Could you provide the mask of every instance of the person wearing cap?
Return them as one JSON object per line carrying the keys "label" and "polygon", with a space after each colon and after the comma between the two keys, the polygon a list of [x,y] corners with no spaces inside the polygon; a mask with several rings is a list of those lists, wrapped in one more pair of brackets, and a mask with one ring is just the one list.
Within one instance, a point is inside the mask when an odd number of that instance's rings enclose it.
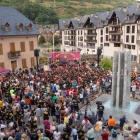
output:
{"label": "person wearing cap", "polygon": [[62,139],[60,140],[69,140],[69,133],[66,132],[66,128],[63,129]]}
{"label": "person wearing cap", "polygon": [[97,120],[97,118],[94,111],[92,111],[92,113],[89,117],[90,122],[93,126],[96,122]]}

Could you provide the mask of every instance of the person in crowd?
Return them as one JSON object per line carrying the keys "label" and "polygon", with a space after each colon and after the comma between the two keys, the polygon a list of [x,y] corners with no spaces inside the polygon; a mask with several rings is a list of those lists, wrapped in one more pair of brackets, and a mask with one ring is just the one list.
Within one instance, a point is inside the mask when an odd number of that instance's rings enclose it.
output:
{"label": "person in crowd", "polygon": [[101,118],[99,118],[96,124],[96,127],[98,124],[99,128],[99,131],[97,133],[97,139],[98,139],[102,132],[103,122],[102,124]]}
{"label": "person in crowd", "polygon": [[86,136],[88,139],[89,140],[94,140],[94,129],[89,126],[88,127],[88,131],[86,135]]}
{"label": "person in crowd", "polygon": [[112,131],[111,129],[111,136],[112,140],[117,140],[118,139],[117,128],[114,124]]}
{"label": "person in crowd", "polygon": [[120,134],[120,130],[122,130],[124,124],[126,119],[124,114],[122,118],[120,118],[120,119],[119,132]]}
{"label": "person in crowd", "polygon": [[111,137],[111,132],[113,128],[113,127],[115,124],[115,120],[116,119],[112,118],[111,114],[109,117],[108,123],[109,129],[109,133]]}
{"label": "person in crowd", "polygon": [[100,104],[98,108],[98,118],[103,118],[103,113],[105,109],[103,105],[102,106],[102,102],[98,103]]}
{"label": "person in crowd", "polygon": [[104,127],[103,132],[101,135],[102,136],[102,140],[108,140],[109,133],[107,133],[107,131]]}

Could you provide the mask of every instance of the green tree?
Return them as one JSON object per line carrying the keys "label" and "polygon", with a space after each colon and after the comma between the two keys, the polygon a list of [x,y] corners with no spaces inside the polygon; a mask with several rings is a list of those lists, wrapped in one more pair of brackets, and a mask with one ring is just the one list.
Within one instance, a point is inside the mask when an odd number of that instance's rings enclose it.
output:
{"label": "green tree", "polygon": [[101,62],[100,69],[104,69],[102,68],[107,69],[111,69],[113,64],[111,60],[107,58],[104,58]]}
{"label": "green tree", "polygon": [[42,34],[39,39],[39,44],[41,44],[45,43],[45,38]]}
{"label": "green tree", "polygon": [[[55,46],[59,44],[59,36],[55,35],[54,38],[54,44]],[[53,44],[53,38],[52,36],[49,40],[49,42],[52,46]]]}

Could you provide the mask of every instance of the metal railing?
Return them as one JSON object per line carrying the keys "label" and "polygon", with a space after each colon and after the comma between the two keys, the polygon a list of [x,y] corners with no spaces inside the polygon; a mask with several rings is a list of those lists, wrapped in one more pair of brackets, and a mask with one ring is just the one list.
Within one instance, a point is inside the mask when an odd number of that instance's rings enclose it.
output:
{"label": "metal railing", "polygon": [[22,54],[20,52],[14,53],[16,52],[9,52],[8,54],[8,58],[12,58],[10,59],[15,58],[16,58],[20,56]]}

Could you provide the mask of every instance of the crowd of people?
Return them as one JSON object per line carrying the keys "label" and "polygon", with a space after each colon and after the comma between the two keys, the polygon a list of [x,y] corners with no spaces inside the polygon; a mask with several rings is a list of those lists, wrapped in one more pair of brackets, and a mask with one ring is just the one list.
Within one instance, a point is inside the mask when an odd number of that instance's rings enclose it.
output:
{"label": "crowd of people", "polygon": [[[108,87],[111,87],[112,81],[112,70],[101,70],[97,68],[90,69],[92,68],[81,67],[77,66],[78,67],[74,67],[63,69],[55,69],[46,72],[42,71],[33,71],[30,69],[20,70],[13,73],[9,75],[1,75],[0,78],[0,137],[1,140],[56,140],[70,140],[71,137],[74,140],[85,140],[86,138],[89,140],[95,140],[95,131],[97,131],[97,135],[96,139],[108,140],[109,137],[115,140],[118,138],[117,128],[114,120],[111,115],[107,123],[109,127],[109,134],[107,127],[104,127],[103,114],[105,109],[101,102],[100,102],[96,113],[92,111],[90,115],[86,114],[81,120],[81,115],[79,112],[79,106],[82,104],[88,104],[88,99],[92,97],[100,92],[107,92]],[[135,127],[133,127],[129,124],[124,115],[120,120],[119,130],[125,130],[124,139],[134,140],[132,134],[138,131],[138,126],[136,120],[134,120]]]}

